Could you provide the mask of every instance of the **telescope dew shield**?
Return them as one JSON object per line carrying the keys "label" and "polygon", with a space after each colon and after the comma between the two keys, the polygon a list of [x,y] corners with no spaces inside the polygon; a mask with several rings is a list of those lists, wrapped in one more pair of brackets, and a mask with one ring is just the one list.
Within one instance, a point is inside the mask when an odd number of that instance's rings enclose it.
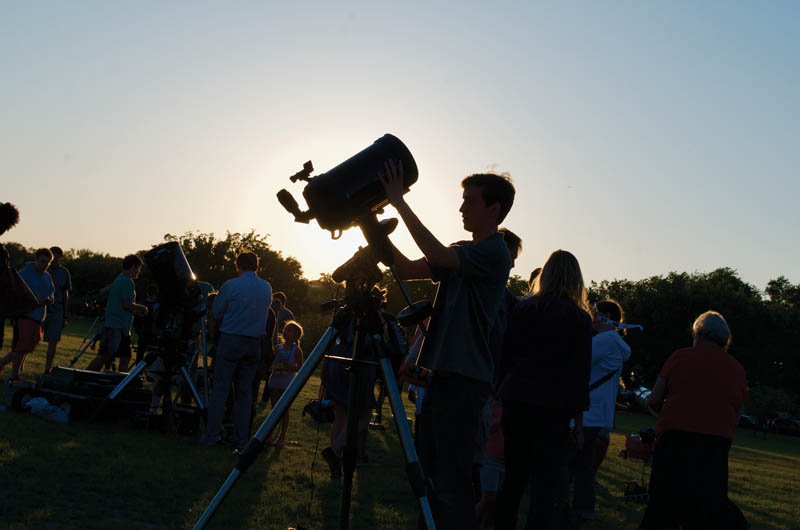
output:
{"label": "telescope dew shield", "polygon": [[159,291],[159,302],[168,306],[174,307],[195,303],[190,288],[196,279],[179,243],[173,241],[162,244],[148,251],[144,256],[145,263],[152,272]]}
{"label": "telescope dew shield", "polygon": [[303,191],[303,195],[309,207],[309,214],[316,218],[321,228],[332,231],[346,229],[356,225],[359,218],[371,211],[379,209],[389,204],[382,185],[376,175],[385,170],[384,163],[390,159],[402,162],[404,170],[404,188],[407,189],[418,180],[418,169],[412,154],[400,140],[391,134],[386,134],[368,147],[325,173],[311,179]]}

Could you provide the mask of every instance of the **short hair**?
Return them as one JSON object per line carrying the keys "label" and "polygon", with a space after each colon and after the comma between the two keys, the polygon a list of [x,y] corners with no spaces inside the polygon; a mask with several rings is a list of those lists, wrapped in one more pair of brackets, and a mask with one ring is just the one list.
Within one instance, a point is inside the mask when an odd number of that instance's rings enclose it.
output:
{"label": "short hair", "polygon": [[128,255],[123,259],[122,266],[122,270],[128,270],[135,266],[143,266],[143,261],[139,256],[135,255]]}
{"label": "short hair", "polygon": [[53,258],[53,255],[50,249],[46,248],[39,248],[35,253],[35,259],[37,259],[42,256],[47,256],[51,262]]}
{"label": "short hair", "polygon": [[522,241],[520,237],[515,234],[507,228],[503,227],[497,231],[503,235],[503,238],[509,251],[516,250],[517,254],[521,253],[522,247]]}
{"label": "short hair", "polygon": [[598,313],[602,313],[608,315],[609,319],[620,323],[624,321],[624,313],[619,303],[612,299],[607,299],[595,304],[595,307]]}
{"label": "short hair", "polygon": [[246,271],[256,271],[258,268],[259,260],[257,255],[251,251],[247,250],[240,253],[236,258],[235,263],[241,270]]}
{"label": "short hair", "polygon": [[553,252],[544,265],[538,280],[535,295],[565,296],[575,303],[581,310],[588,311],[588,302],[587,293],[578,260],[572,253],[560,249]]}
{"label": "short hair", "polygon": [[279,291],[272,294],[273,300],[279,300],[282,306],[286,304],[287,297],[286,297],[285,293]]}
{"label": "short hair", "polygon": [[716,344],[725,350],[729,347],[732,338],[730,330],[724,317],[718,312],[710,310],[697,317],[693,324],[692,328],[693,336],[698,339]]}
{"label": "short hair", "polygon": [[50,247],[50,250],[55,257],[55,255],[62,256],[63,256],[63,251],[60,247],[56,246],[52,246],[54,247]]}
{"label": "short hair", "polygon": [[482,190],[482,197],[486,206],[490,206],[495,203],[499,203],[500,207],[500,212],[497,220],[498,224],[503,221],[513,205],[515,194],[515,189],[509,176],[504,174],[488,173],[483,173],[479,174],[473,174],[468,176],[462,180],[462,188],[469,186],[479,186]]}

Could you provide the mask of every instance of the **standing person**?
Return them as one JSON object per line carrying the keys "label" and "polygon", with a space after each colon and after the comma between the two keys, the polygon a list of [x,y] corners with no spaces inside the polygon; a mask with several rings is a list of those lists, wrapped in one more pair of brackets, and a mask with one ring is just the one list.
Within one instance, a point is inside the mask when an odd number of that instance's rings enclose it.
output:
{"label": "standing person", "polygon": [[601,460],[604,456],[610,443],[610,432],[614,426],[616,400],[623,363],[630,359],[631,349],[622,338],[625,333],[625,329],[617,330],[613,324],[624,322],[624,313],[620,305],[614,300],[605,300],[595,304],[595,313],[592,325],[596,333],[592,339],[591,380],[592,386],[597,385],[590,393],[590,409],[583,414],[583,426],[584,440],[583,447],[578,450],[574,462],[574,494],[573,509],[578,517],[584,520],[595,520],[595,476]]}
{"label": "standing person", "polygon": [[42,324],[46,317],[47,311],[47,306],[53,303],[54,289],[53,281],[47,271],[49,265],[52,259],[52,252],[46,248],[36,250],[34,261],[26,264],[19,272],[20,276],[25,282],[37,298],[38,306],[29,312],[15,320],[11,352],[0,360],[0,374],[7,363],[12,363],[12,380],[19,380],[26,356],[35,349],[42,337]]}
{"label": "standing person", "polygon": [[502,425],[505,440],[504,449],[506,472],[504,484],[499,497],[495,529],[508,530],[516,527],[519,504],[526,485],[531,484],[531,499],[526,528],[549,529],[554,527],[557,511],[557,486],[561,468],[567,453],[570,421],[575,418],[577,443],[581,445],[582,411],[589,409],[589,381],[591,357],[591,319],[588,312],[587,294],[579,264],[575,256],[566,251],[558,250],[552,253],[543,267],[534,296],[521,300],[512,312],[505,335],[499,377],[503,410]]}
{"label": "standing person", "polygon": [[272,307],[276,315],[277,333],[282,335],[285,324],[289,321],[294,320],[294,315],[292,311],[286,307],[287,298],[285,294],[280,291],[273,294]]}
{"label": "standing person", "polygon": [[[281,344],[275,346],[275,355],[273,361],[273,370],[268,383],[271,404],[273,408],[296,375],[303,361],[303,353],[299,343],[303,333],[302,327],[294,319],[285,323]],[[288,411],[281,417],[280,431],[276,442],[269,441],[270,444],[279,447],[284,445],[289,422],[289,413]]]}
{"label": "standing person", "polygon": [[63,267],[60,263],[63,253],[62,249],[56,245],[50,248],[53,258],[48,270],[54,285],[54,302],[48,309],[46,318],[44,322],[44,341],[48,343],[44,373],[50,373],[58,344],[61,338],[62,330],[66,325],[66,321],[69,299],[69,293],[72,288],[71,276],[67,268]]}
{"label": "standing person", "polygon": [[656,530],[677,528],[738,530],[750,527],[740,510],[728,497],[728,455],[738,418],[738,413],[747,397],[746,371],[727,351],[731,341],[731,333],[723,315],[714,311],[707,311],[698,317],[692,326],[693,346],[675,351],[664,364],[648,401],[649,406],[661,409],[656,428],[656,446],[651,474],[648,503],[640,528],[647,530]]}
{"label": "standing person", "polygon": [[481,429],[483,408],[489,398],[494,368],[489,336],[500,312],[511,263],[510,256],[498,227],[511,209],[516,191],[508,177],[495,174],[475,174],[462,179],[463,201],[460,208],[464,229],[471,233],[471,240],[445,246],[425,227],[403,198],[403,167],[389,160],[379,176],[389,201],[397,210],[424,258],[412,261],[393,247],[393,255],[398,273],[403,279],[430,278],[439,283],[429,333],[422,346],[418,364],[432,371],[424,397],[419,422],[419,455],[424,472],[434,485],[431,508],[437,527],[441,529],[471,529],[477,526],[472,483],[475,432]]}
{"label": "standing person", "polygon": [[233,445],[241,451],[249,439],[249,429],[252,406],[253,383],[259,363],[263,338],[266,333],[267,313],[271,298],[271,285],[257,275],[259,261],[257,255],[249,250],[238,255],[235,261],[238,277],[224,283],[214,301],[212,309],[211,336],[219,334],[215,357],[213,387],[209,405],[207,428],[201,443],[212,445],[219,443],[225,406],[231,390],[235,384]]}
{"label": "standing person", "polygon": [[147,316],[148,310],[145,305],[135,303],[136,296],[134,280],[139,277],[143,264],[142,258],[135,255],[128,255],[122,261],[122,271],[113,282],[110,288],[106,305],[104,327],[101,333],[100,345],[97,356],[87,365],[87,370],[100,371],[102,367],[111,363],[115,358],[119,358],[119,372],[127,372],[131,356],[131,338],[130,334],[134,316]]}

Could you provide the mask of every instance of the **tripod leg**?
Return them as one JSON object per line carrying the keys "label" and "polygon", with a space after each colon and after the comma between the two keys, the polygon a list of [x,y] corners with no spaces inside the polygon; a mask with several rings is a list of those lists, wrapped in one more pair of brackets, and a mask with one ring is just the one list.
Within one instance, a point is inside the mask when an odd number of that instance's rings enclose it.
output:
{"label": "tripod leg", "polygon": [[426,491],[426,483],[423,471],[416,452],[406,414],[390,360],[386,356],[381,356],[380,361],[384,379],[384,383],[396,424],[397,432],[400,439],[407,464],[406,469],[411,487],[418,499],[422,515],[429,530],[436,529]]}
{"label": "tripod leg", "polygon": [[312,351],[297,374],[273,408],[254,436],[248,443],[241,454],[236,465],[203,513],[193,528],[199,530],[205,527],[211,519],[222,502],[233,487],[241,474],[247,471],[250,466],[263,448],[267,438],[272,432],[298,395],[323,357],[336,333],[335,328],[329,327]]}
{"label": "tripod leg", "polygon": [[91,345],[96,339],[99,332],[98,332],[93,335],[91,340],[84,345],[80,349],[69,363],[69,367],[71,368],[85,352]]}
{"label": "tripod leg", "polygon": [[[361,375],[362,365],[355,362],[350,367],[347,409],[346,441],[343,451],[342,465],[343,469],[342,491],[340,505],[340,530],[348,530],[349,524],[353,477],[355,467],[361,406],[358,394]],[[356,362],[357,351],[353,357]]]}
{"label": "tripod leg", "polygon": [[128,374],[109,395],[107,399],[112,400],[116,398],[132,380],[133,380],[146,368],[154,361],[158,354],[154,351],[147,354],[143,360],[130,372]]}
{"label": "tripod leg", "polygon": [[191,377],[192,376],[185,365],[181,367],[181,373],[184,379],[185,384],[187,384],[192,394],[200,409],[204,411],[206,410],[205,404],[202,398]]}

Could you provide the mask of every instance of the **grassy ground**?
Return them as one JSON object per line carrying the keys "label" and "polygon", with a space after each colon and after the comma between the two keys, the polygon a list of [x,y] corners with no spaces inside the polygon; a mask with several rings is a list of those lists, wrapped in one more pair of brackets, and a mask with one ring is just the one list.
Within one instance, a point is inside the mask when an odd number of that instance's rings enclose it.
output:
{"label": "grassy ground", "polygon": [[[228,448],[197,446],[191,437],[146,431],[127,422],[54,424],[25,413],[0,412],[0,529],[150,529],[191,528],[236,463]],[[289,438],[298,444],[265,451],[237,483],[211,523],[210,528],[284,529],[290,526],[303,526],[309,529],[338,529],[339,482],[332,482],[317,451],[327,446],[327,429],[300,415],[302,405],[317,394],[319,380],[313,377],[291,411]],[[800,439],[770,435],[767,440],[756,439],[748,431],[740,431],[730,455],[730,496],[742,509],[754,528],[800,528]],[[370,432],[368,449],[371,465],[358,471],[354,483],[351,529],[413,529],[418,509],[403,472],[402,454],[397,438],[390,430]],[[619,500],[625,481],[640,478],[642,462],[622,460],[618,455],[624,444],[624,434],[655,424],[651,417],[622,413],[599,479],[610,491],[598,496],[598,518],[587,529],[636,528],[644,506]],[[71,322],[58,353],[56,365],[66,365],[77,350],[89,321]],[[23,378],[33,381],[44,369],[44,344],[29,356]],[[75,366],[84,368],[94,353],[89,351]],[[259,426],[267,411],[260,409],[255,423]],[[7,327],[5,352],[11,338]],[[309,352],[312,342],[304,345]]]}

